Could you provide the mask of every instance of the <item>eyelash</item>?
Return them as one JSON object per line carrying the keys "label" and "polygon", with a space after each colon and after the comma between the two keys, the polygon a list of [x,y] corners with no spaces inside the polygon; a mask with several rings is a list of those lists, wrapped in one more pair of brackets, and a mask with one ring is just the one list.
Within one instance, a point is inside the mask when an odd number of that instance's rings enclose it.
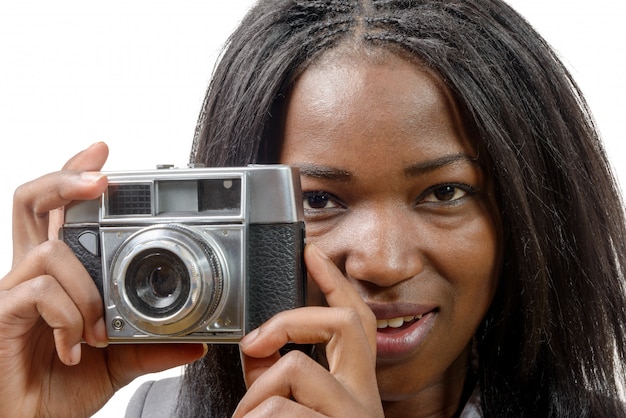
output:
{"label": "eyelash", "polygon": [[[441,183],[433,186],[424,191],[417,200],[416,204],[449,205],[455,205],[461,200],[469,196],[476,194],[477,189],[469,184],[461,183]],[[331,194],[323,191],[311,191],[303,193],[303,202],[305,211],[311,212],[343,208],[345,207],[341,201]],[[434,194],[441,191],[447,193],[452,192],[452,198],[449,200],[444,200],[436,197]],[[429,196],[433,196],[435,199],[429,200]],[[329,203],[334,206],[327,207]],[[459,192],[463,195],[457,196]]]}
{"label": "eyelash", "polygon": [[[477,190],[476,188],[468,184],[462,183],[442,183],[428,188],[420,197],[417,202],[418,204],[422,203],[444,205],[452,205],[456,204],[461,200],[469,196],[476,194]],[[430,196],[434,196],[438,191],[442,191],[445,189],[452,190],[453,198],[449,200],[442,200],[438,198],[434,200],[426,200]],[[461,191],[462,196],[455,196]]]}
{"label": "eyelash", "polygon": [[[338,199],[329,193],[322,191],[314,191],[310,192],[303,192],[303,202],[305,211],[318,211],[332,209],[343,206]],[[334,203],[335,206],[331,208],[323,207],[315,207],[311,205],[312,199],[316,199],[320,202],[324,204],[325,207],[327,203]]]}

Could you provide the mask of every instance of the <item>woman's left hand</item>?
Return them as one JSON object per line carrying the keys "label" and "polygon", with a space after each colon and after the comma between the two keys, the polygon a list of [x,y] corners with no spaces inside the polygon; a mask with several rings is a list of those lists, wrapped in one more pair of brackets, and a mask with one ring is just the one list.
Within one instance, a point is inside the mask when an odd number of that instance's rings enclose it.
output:
{"label": "woman's left hand", "polygon": [[[376,379],[376,318],[353,287],[332,262],[310,243],[305,250],[305,259],[310,279],[314,280],[325,296],[330,307],[307,307],[281,312],[245,337],[240,344],[245,379],[248,390],[235,412],[234,417],[281,416],[339,416],[380,417],[384,416]],[[281,357],[279,350],[288,342],[299,344],[324,344],[328,369],[296,349]]]}

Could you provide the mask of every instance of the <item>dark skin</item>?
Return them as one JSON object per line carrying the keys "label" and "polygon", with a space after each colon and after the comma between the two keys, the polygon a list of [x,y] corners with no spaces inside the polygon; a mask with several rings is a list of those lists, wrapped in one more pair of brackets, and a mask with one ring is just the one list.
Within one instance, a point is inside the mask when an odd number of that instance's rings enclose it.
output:
{"label": "dark skin", "polygon": [[[50,416],[83,417],[90,416],[104,405],[117,390],[138,376],[167,369],[194,361],[204,354],[203,344],[107,345],[100,295],[90,276],[69,248],[57,238],[62,218],[62,209],[73,201],[94,199],[101,195],[107,184],[105,176],[99,173],[108,155],[108,147],[102,143],[97,143],[73,157],[61,171],[43,176],[19,188],[14,197],[14,267],[0,282],[0,366],[3,370],[0,387],[0,416]],[[331,314],[327,322],[335,324],[343,319],[348,339],[359,341],[369,354],[370,364],[363,373],[349,378],[374,381],[374,363],[367,337],[363,335],[361,323],[369,321],[373,330],[374,317],[339,273],[327,274],[334,266],[330,260],[311,246],[305,250],[305,260],[311,271],[311,277],[329,301],[339,300],[343,303],[352,298],[357,310],[345,309],[346,315]],[[276,339],[288,338],[288,326],[282,327],[278,317],[275,322],[283,332],[271,333]],[[374,383],[369,397],[376,400],[376,387]],[[327,331],[329,338],[335,326]],[[345,373],[349,366],[342,364]],[[255,373],[248,373],[250,379]]]}
{"label": "dark skin", "polygon": [[[363,411],[358,416],[379,416],[375,404],[381,403],[386,417],[413,415],[445,417],[453,415],[460,405],[469,361],[472,337],[490,304],[496,288],[500,262],[500,228],[490,181],[479,163],[453,100],[434,75],[395,55],[380,51],[342,53],[341,49],[308,68],[295,84],[287,105],[281,162],[301,167],[308,240],[324,251],[335,266],[327,274],[342,275],[346,297],[327,301],[330,308],[309,307],[286,313],[262,326],[257,338],[242,341],[247,381],[251,387],[235,416],[286,416],[297,411],[305,416],[344,416],[345,411]],[[324,343],[331,359],[329,372],[314,362],[302,360],[285,368],[275,352],[287,340],[302,343]],[[359,314],[362,324],[338,321],[324,311],[341,311],[346,308],[359,312],[369,310],[375,317],[379,329],[374,329],[368,315]],[[352,332],[351,326],[361,327],[370,347],[354,338],[331,339]],[[372,354],[375,358],[375,379],[365,380],[362,374],[371,367]],[[290,338],[276,339],[269,330],[288,329]],[[378,390],[375,402],[370,398],[374,382]],[[294,396],[297,406],[287,397]],[[350,369],[341,367],[349,361]]]}
{"label": "dark skin", "polygon": [[[310,278],[319,290],[319,305],[280,313],[241,341],[241,348],[248,391],[234,416],[404,416],[408,409],[421,416],[451,416],[459,406],[468,363],[471,338],[493,297],[499,266],[499,228],[489,180],[476,160],[476,152],[464,129],[452,100],[436,78],[416,65],[389,54],[378,56],[332,56],[305,71],[296,84],[287,105],[281,162],[302,167],[308,241],[304,257]],[[61,171],[44,176],[19,188],[14,197],[14,267],[0,282],[0,367],[4,370],[0,387],[0,415],[88,416],[101,407],[118,389],[138,376],[190,362],[202,356],[203,345],[107,345],[100,296],[86,271],[66,245],[56,239],[61,217],[58,210],[76,200],[95,199],[106,189],[106,178],[99,173],[109,152],[102,142],[74,156]],[[327,369],[297,351],[282,357],[277,352],[287,342],[322,345],[329,363]]]}
{"label": "dark skin", "polygon": [[[15,193],[13,216],[14,260],[12,269],[0,282],[0,367],[3,371],[0,392],[1,416],[89,416],[102,407],[115,391],[140,375],[163,370],[195,360],[203,354],[204,347],[200,344],[107,346],[101,299],[95,285],[82,265],[67,246],[57,239],[48,240],[49,236],[56,237],[61,217],[58,210],[73,201],[93,199],[101,195],[107,184],[106,177],[99,173],[108,155],[106,144],[98,143],[73,157],[61,171],[49,174],[22,186]],[[80,344],[82,338],[87,344]]]}

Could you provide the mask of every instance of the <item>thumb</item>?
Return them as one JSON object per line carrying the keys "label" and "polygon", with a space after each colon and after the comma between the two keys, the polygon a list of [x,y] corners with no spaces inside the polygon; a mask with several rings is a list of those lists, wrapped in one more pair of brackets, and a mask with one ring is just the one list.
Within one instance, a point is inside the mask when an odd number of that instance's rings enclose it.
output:
{"label": "thumb", "polygon": [[281,357],[280,352],[275,352],[268,357],[259,358],[250,356],[240,351],[245,384],[248,389],[261,375],[275,364]]}

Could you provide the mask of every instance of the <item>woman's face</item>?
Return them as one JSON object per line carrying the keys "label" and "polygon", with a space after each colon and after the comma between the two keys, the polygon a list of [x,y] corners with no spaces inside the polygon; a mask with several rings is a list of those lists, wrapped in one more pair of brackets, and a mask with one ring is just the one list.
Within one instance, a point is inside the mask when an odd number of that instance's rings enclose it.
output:
{"label": "woman's face", "polygon": [[500,231],[490,180],[479,163],[478,152],[466,134],[457,109],[450,95],[434,75],[415,64],[390,53],[380,52],[377,59],[353,54],[333,54],[307,69],[298,79],[287,102],[281,162],[300,167],[304,198],[307,238],[327,253],[358,291],[378,318],[377,349],[377,375],[383,401],[400,400],[418,394],[436,397],[437,389],[449,390],[452,383],[458,389],[465,377],[472,337],[490,305],[497,283],[500,261]]}

